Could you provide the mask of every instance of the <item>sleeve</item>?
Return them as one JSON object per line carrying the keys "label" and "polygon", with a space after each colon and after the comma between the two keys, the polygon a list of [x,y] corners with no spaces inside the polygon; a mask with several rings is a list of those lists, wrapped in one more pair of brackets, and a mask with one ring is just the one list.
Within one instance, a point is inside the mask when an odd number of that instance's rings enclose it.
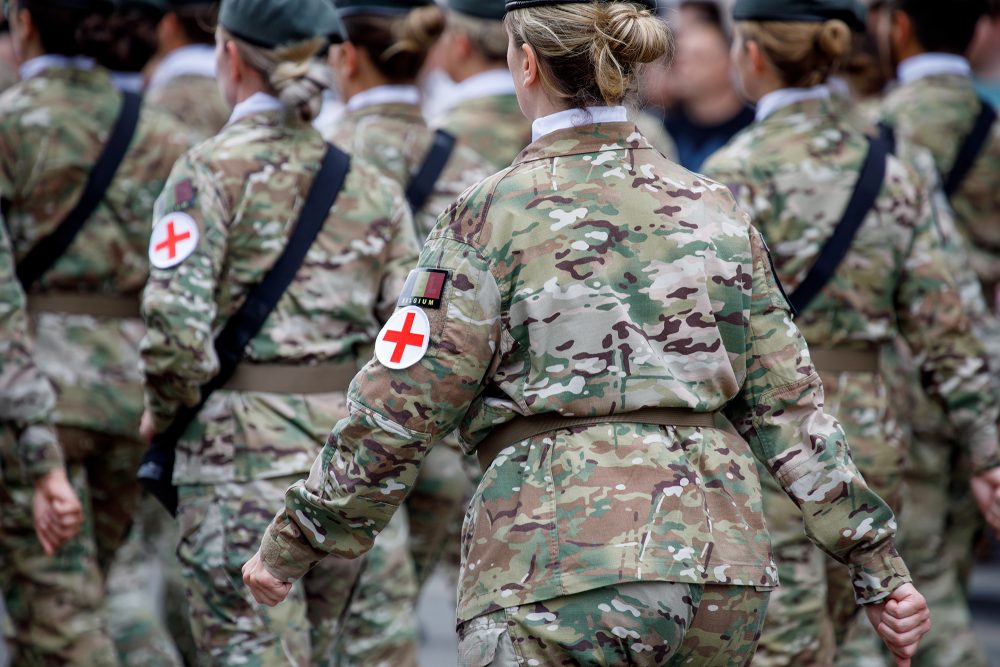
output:
{"label": "sleeve", "polygon": [[751,228],[753,271],[747,354],[747,377],[740,394],[727,406],[726,413],[755,453],[802,512],[809,538],[833,558],[848,565],[859,604],[881,601],[899,586],[910,581],[907,569],[893,547],[896,521],[887,504],[867,486],[852,460],[841,424],[823,410],[824,398],[821,380],[811,363],[806,343],[791,317],[790,308],[773,273],[767,248],[758,232]]}
{"label": "sleeve", "polygon": [[200,387],[218,372],[219,362],[214,347],[213,324],[217,314],[215,293],[228,245],[228,205],[205,168],[185,156],[175,166],[155,207],[154,219],[159,222],[172,215],[192,220],[197,229],[197,245],[178,265],[164,269],[153,267],[143,297],[142,311],[147,330],[140,347],[145,383],[145,403],[154,420],[157,433],[166,430],[180,407],[196,405],[200,398]]}
{"label": "sleeve", "polygon": [[49,421],[56,404],[55,392],[51,384],[34,363],[30,341],[25,296],[15,274],[15,260],[4,221],[0,218],[0,420],[13,428],[17,435],[20,456],[27,476],[33,480],[63,466],[63,458],[55,430]]}
{"label": "sleeve", "polygon": [[957,436],[956,441],[967,450],[975,473],[1000,466],[1000,455],[997,422],[1000,417],[1000,381],[990,371],[986,352],[975,334],[960,292],[953,279],[940,237],[935,228],[935,215],[931,198],[921,191],[919,202],[920,216],[908,254],[905,258],[903,274],[896,296],[900,328],[920,367],[923,386],[928,394],[942,405]]}
{"label": "sleeve", "polygon": [[337,424],[307,479],[288,489],[285,507],[268,529],[261,546],[263,561],[272,575],[286,581],[298,578],[327,554],[354,558],[367,551],[413,486],[422,461],[431,445],[456,429],[483,388],[500,342],[500,291],[487,261],[470,246],[455,240],[437,238],[427,242],[415,273],[425,270],[448,272],[443,295],[437,307],[420,308],[428,316],[430,341],[426,354],[414,365],[404,370],[391,370],[375,358],[357,375],[349,392],[350,416]]}
{"label": "sleeve", "polygon": [[379,321],[384,324],[394,312],[398,298],[401,293],[407,277],[412,269],[416,266],[420,250],[415,234],[413,218],[402,191],[397,184],[385,178],[385,187],[391,187],[398,194],[393,197],[392,228],[391,235],[388,240],[387,256],[376,311]]}

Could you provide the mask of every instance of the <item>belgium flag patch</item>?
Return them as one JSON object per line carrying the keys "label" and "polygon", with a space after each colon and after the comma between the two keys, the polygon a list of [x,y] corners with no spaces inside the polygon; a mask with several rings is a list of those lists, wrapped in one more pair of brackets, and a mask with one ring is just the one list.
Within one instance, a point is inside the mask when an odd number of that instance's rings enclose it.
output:
{"label": "belgium flag patch", "polygon": [[445,286],[449,277],[449,272],[445,270],[420,268],[412,271],[408,277],[397,305],[399,307],[415,306],[427,309],[440,309]]}

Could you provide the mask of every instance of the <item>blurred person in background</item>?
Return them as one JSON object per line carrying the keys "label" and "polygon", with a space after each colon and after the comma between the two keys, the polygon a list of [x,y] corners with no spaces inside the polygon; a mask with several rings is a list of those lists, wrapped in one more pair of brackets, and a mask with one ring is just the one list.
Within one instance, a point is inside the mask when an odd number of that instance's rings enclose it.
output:
{"label": "blurred person in background", "polygon": [[1000,0],[988,0],[988,7],[986,15],[981,18],[973,41],[968,54],[969,59],[974,71],[977,90],[981,96],[996,108],[1000,107]]}
{"label": "blurred person in background", "polygon": [[167,0],[111,0],[115,8],[107,23],[109,47],[99,60],[100,64],[111,72],[113,82],[119,90],[140,94],[144,91],[145,85],[144,71],[158,50],[158,30],[160,22],[167,10]]}
{"label": "blurred person in background", "polygon": [[9,24],[6,19],[0,17],[0,92],[8,88],[18,81],[17,64],[12,41]]}

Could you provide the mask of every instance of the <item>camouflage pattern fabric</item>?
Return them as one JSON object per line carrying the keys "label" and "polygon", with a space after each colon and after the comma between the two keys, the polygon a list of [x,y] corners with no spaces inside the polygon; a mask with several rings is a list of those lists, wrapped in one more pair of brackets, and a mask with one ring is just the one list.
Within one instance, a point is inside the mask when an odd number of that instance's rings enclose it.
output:
{"label": "camouflage pattern fabric", "polygon": [[497,171],[507,168],[517,156],[532,140],[531,122],[522,114],[515,94],[486,96],[465,101],[449,109],[437,125],[458,138],[460,143],[467,146],[488,162],[491,169]]}
{"label": "camouflage pattern fabric", "polygon": [[459,623],[497,611],[639,580],[772,588],[778,581],[764,522],[756,463],[759,459],[803,509],[811,535],[832,555],[850,563],[858,601],[877,602],[910,578],[891,544],[896,525],[889,509],[865,484],[850,459],[841,425],[823,411],[822,386],[769,263],[766,247],[724,186],[690,173],[663,158],[628,122],[555,131],[529,146],[513,166],[472,189],[444,215],[421,254],[420,267],[450,272],[439,308],[422,307],[430,323],[430,348],[414,367],[394,371],[373,360],[356,377],[350,392],[351,416],[337,424],[307,480],[288,489],[285,511],[275,518],[262,543],[262,560],[274,576],[293,581],[328,554],[355,555],[366,551],[415,483],[420,465],[433,443],[460,427],[463,446],[471,452],[491,429],[519,414],[604,415],[654,406],[725,412],[737,430],[622,424],[558,430],[505,448],[486,471],[467,515],[458,608]]}
{"label": "camouflage pattern fabric", "polygon": [[149,90],[146,96],[146,103],[169,114],[184,125],[195,139],[200,141],[213,136],[225,125],[232,111],[222,97],[216,80],[208,77],[187,75],[174,78],[160,86]]}
{"label": "camouflage pattern fabric", "polygon": [[[932,153],[942,183],[951,171],[960,146],[972,128],[981,107],[972,79],[955,75],[939,75],[926,77],[894,88],[887,96],[882,109],[881,120],[894,128],[898,137],[928,149]],[[1000,173],[1000,123],[994,123],[990,139],[958,191],[951,199],[959,229],[969,244],[969,253],[973,267],[984,286],[987,300],[996,313],[1000,311],[1000,191],[996,186]]]}
{"label": "camouflage pattern fabric", "polygon": [[[995,404],[990,398],[993,387],[981,344],[968,332],[969,321],[938,234],[935,205],[923,179],[895,158],[889,163],[882,193],[860,229],[848,255],[829,284],[797,321],[810,345],[831,349],[877,349],[891,344],[899,333],[924,355],[923,368],[929,392],[948,407],[952,423],[972,438],[981,466],[991,465],[996,457]],[[775,264],[783,284],[793,288],[801,282],[839,219],[856,181],[867,147],[861,133],[833,113],[830,102],[817,100],[790,105],[741,133],[705,165],[705,172],[729,185],[775,251]],[[834,567],[829,581],[823,560],[811,553],[801,516],[775,485],[765,484],[765,511],[775,542],[782,588],[774,595],[755,665],[833,664],[835,649],[843,644],[856,612],[848,591],[835,584],[844,576]],[[853,457],[869,484],[897,511],[900,504],[906,445],[883,374],[825,372],[826,405],[844,424]],[[986,411],[984,416],[968,412],[972,404]]]}
{"label": "camouflage pattern fabric", "polygon": [[641,111],[636,114],[636,125],[652,146],[664,156],[677,162],[677,149],[676,144],[664,126],[663,119],[655,114],[648,111]]}
{"label": "camouflage pattern fabric", "polygon": [[499,610],[467,622],[459,628],[459,663],[461,667],[513,667],[521,665],[575,666],[620,665],[658,667],[694,664],[715,667],[740,667],[750,662],[764,618],[768,594],[747,586],[694,585],[677,583],[639,582],[606,587],[551,600]]}

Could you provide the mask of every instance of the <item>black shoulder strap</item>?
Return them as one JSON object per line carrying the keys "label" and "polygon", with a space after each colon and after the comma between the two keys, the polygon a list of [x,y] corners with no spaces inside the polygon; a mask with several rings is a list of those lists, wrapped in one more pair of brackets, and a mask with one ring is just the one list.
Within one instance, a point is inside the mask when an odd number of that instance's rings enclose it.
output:
{"label": "black shoulder strap", "polygon": [[993,125],[997,118],[997,113],[987,101],[981,99],[981,110],[970,132],[959,149],[955,162],[950,173],[947,177],[943,187],[945,194],[950,198],[957,193],[967,175],[971,170],[976,160],[988,143]]}
{"label": "black shoulder strap", "polygon": [[790,297],[791,304],[799,312],[803,312],[828,283],[846,256],[861,225],[873,207],[881,190],[885,179],[888,150],[886,144],[880,139],[869,139],[869,150],[850,200],[841,220],[836,227],[832,235],[820,251],[817,260],[801,284],[793,292]]}
{"label": "black shoulder strap", "polygon": [[415,214],[422,209],[433,192],[436,184],[442,173],[456,146],[456,137],[443,130],[436,130],[433,143],[423,163],[408,185],[405,195],[411,211]]}
{"label": "black shoulder strap", "polygon": [[68,249],[84,225],[100,204],[112,182],[127,152],[136,131],[142,102],[141,96],[125,91],[122,105],[104,150],[92,169],[80,199],[72,210],[52,233],[39,241],[18,264],[16,270],[19,281],[26,291],[49,270]]}
{"label": "black shoulder strap", "polygon": [[284,250],[270,270],[252,290],[236,313],[230,317],[214,344],[219,361],[219,370],[215,377],[201,387],[200,400],[196,405],[181,409],[167,430],[156,437],[138,473],[141,483],[172,513],[176,512],[177,495],[171,481],[176,444],[212,394],[227,383],[235,371],[252,339],[257,335],[283,295],[292,283],[344,186],[350,167],[350,158],[344,153],[329,145],[320,169],[311,187],[295,228]]}
{"label": "black shoulder strap", "polygon": [[883,121],[878,123],[877,126],[878,137],[884,142],[890,155],[895,155],[897,150],[895,131],[892,126]]}

